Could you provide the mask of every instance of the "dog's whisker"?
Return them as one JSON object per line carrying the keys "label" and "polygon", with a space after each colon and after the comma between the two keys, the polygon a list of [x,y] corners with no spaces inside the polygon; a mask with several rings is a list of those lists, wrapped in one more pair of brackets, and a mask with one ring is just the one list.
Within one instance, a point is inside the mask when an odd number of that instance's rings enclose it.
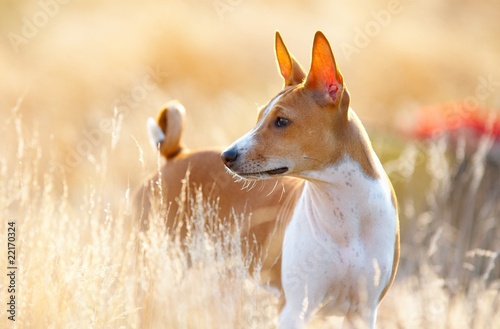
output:
{"label": "dog's whisker", "polygon": [[[269,197],[275,190],[278,184],[278,180],[277,180],[274,185],[270,192],[265,196],[268,197]],[[281,196],[280,199],[281,201]]]}

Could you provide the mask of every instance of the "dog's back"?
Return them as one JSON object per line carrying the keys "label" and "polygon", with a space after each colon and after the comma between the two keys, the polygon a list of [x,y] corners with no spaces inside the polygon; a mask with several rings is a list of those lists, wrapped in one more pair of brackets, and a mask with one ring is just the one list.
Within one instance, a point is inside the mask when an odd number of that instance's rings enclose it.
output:
{"label": "dog's back", "polygon": [[[220,158],[221,150],[207,150],[191,152],[182,144],[182,135],[185,110],[179,102],[168,102],[160,112],[156,123],[152,118],[148,122],[148,128],[151,141],[167,161],[160,171],[145,181],[136,194],[136,215],[143,230],[147,228],[149,215],[160,202],[169,210],[165,212],[167,228],[177,228],[182,239],[186,233],[186,225],[178,225],[179,221],[184,220],[189,214],[190,209],[189,200],[199,188],[204,196],[204,201],[218,206],[219,217],[232,227],[236,216],[245,215],[242,230],[242,241],[248,240],[252,254],[261,256],[262,265],[261,280],[281,289],[280,269],[281,265],[281,252],[284,230],[290,218],[293,207],[302,188],[302,182],[292,178],[283,178],[259,182],[253,186],[246,187],[244,182],[235,181],[233,176],[226,169]],[[180,198],[184,183],[187,194],[185,198]]]}

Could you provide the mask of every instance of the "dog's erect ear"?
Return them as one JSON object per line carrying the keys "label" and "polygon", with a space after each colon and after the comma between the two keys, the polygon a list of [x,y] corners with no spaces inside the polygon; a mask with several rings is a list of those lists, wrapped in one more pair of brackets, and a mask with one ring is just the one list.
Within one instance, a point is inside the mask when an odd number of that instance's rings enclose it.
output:
{"label": "dog's erect ear", "polygon": [[275,46],[276,55],[281,75],[282,75],[285,81],[285,87],[296,85],[302,82],[306,76],[304,71],[300,64],[296,61],[294,57],[290,55],[278,31],[277,33],[276,31]]}
{"label": "dog's erect ear", "polygon": [[311,68],[305,83],[305,87],[316,91],[320,97],[325,99],[327,103],[334,104],[336,105],[340,100],[344,90],[343,77],[338,69],[330,46],[326,38],[322,32],[318,31],[315,35],[313,46]]}

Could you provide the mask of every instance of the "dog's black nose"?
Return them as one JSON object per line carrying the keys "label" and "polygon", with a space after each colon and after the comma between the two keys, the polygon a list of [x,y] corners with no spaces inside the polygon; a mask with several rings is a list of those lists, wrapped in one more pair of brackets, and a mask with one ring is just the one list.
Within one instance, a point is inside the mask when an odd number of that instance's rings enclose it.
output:
{"label": "dog's black nose", "polygon": [[236,148],[230,148],[223,152],[222,151],[221,158],[222,160],[226,166],[230,168],[231,166],[236,160],[238,156],[238,149]]}

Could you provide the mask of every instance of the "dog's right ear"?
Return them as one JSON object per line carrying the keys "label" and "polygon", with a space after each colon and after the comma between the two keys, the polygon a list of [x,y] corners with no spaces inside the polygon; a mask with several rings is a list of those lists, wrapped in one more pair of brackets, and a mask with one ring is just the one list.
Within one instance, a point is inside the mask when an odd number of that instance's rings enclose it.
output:
{"label": "dog's right ear", "polygon": [[280,72],[285,80],[285,87],[293,86],[302,83],[306,75],[302,67],[288,51],[278,31],[276,32],[275,47],[276,55]]}
{"label": "dog's right ear", "polygon": [[344,102],[341,101],[346,90],[343,80],[343,77],[338,68],[332,51],[328,41],[322,32],[318,31],[315,35],[313,45],[311,68],[305,82],[305,86],[307,89],[315,91],[317,99],[323,103],[335,105],[341,104],[344,110],[348,111],[349,98],[344,98]]}

